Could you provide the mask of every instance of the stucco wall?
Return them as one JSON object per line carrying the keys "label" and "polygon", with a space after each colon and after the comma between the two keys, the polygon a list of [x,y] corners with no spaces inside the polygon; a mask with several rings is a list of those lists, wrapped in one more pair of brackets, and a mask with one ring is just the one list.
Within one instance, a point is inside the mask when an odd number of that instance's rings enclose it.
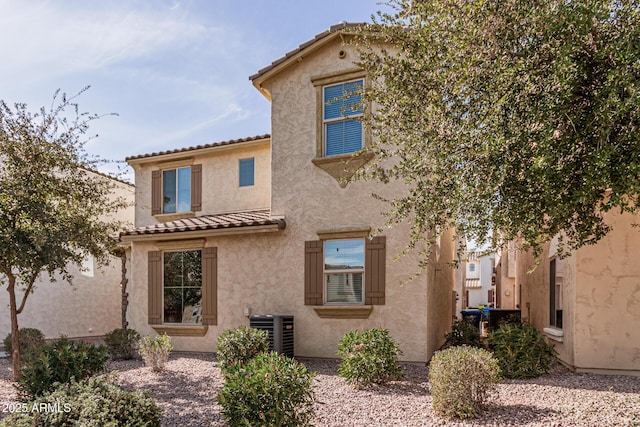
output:
{"label": "stucco wall", "polygon": [[[217,149],[208,149],[206,156],[197,151],[187,151],[178,156],[171,156],[172,161],[168,163],[159,163],[167,159],[160,157],[147,159],[142,163],[134,163],[136,188],[135,227],[145,226],[165,221],[151,214],[151,180],[152,170],[162,169],[166,165],[170,165],[181,159],[192,159],[194,164],[202,163],[202,175],[203,201],[202,210],[195,214],[200,215],[269,208],[271,183],[270,170],[270,152],[269,139],[257,141],[235,145],[224,146]],[[239,187],[239,160],[254,157],[254,186]],[[198,160],[193,160],[196,155]]]}
{"label": "stucco wall", "polygon": [[583,247],[577,251],[575,258],[576,273],[575,280],[575,364],[579,369],[586,370],[612,369],[617,370],[634,370],[640,374],[640,264],[637,259],[640,252],[640,230],[630,225],[639,221],[638,217],[610,212],[604,217],[613,228],[609,235],[596,245]]}
{"label": "stucco wall", "polygon": [[[352,61],[357,60],[357,54],[352,46],[345,46],[337,39],[264,83],[272,97],[272,212],[277,215],[284,215],[287,221],[286,242],[283,249],[286,259],[300,259],[300,265],[292,271],[292,285],[302,289],[303,275],[301,259],[304,240],[318,240],[317,232],[326,228],[365,225],[374,228],[384,224],[382,213],[388,206],[370,196],[374,192],[389,196],[396,195],[403,190],[401,185],[382,186],[371,182],[354,182],[342,188],[334,178],[311,162],[316,155],[317,121],[316,89],[311,80],[356,68]],[[342,334],[352,329],[381,326],[389,329],[391,334],[401,345],[406,360],[426,361],[435,349],[437,339],[429,338],[425,325],[437,325],[451,321],[453,278],[434,282],[428,271],[414,280],[402,285],[409,276],[417,271],[415,253],[396,262],[392,259],[406,246],[407,226],[383,231],[387,238],[387,258],[386,305],[375,306],[368,320],[343,319],[320,319],[310,306],[300,306],[303,298],[292,302],[299,306],[298,329],[314,335],[295,347],[300,355],[335,357],[335,349]],[[440,335],[442,327],[434,326],[433,334]],[[451,255],[443,255],[441,259],[451,259]],[[453,243],[446,248],[453,253]],[[341,59],[339,51],[346,53]],[[428,310],[432,316],[427,318]]]}
{"label": "stucco wall", "polygon": [[[83,273],[72,266],[71,271],[75,278],[73,287],[61,279],[51,284],[48,276],[44,274],[36,281],[35,292],[28,297],[24,310],[18,317],[19,328],[27,327],[40,329],[47,338],[57,338],[62,334],[72,337],[100,336],[121,326],[121,262],[119,258],[113,257],[109,265],[98,269],[92,259],[88,264],[93,266],[93,273]],[[114,195],[125,197],[131,202],[131,206],[115,215],[115,219],[133,224],[134,208],[133,209],[134,191],[133,186],[118,182]],[[0,340],[10,332],[11,327],[8,307],[9,301],[7,290],[3,286],[0,290],[0,306],[7,307],[0,318]],[[20,301],[22,296],[21,292],[16,294]]]}
{"label": "stucco wall", "polygon": [[[621,215],[617,213],[608,213],[605,218],[613,230],[596,245],[582,247],[562,261],[564,266],[563,289],[563,326],[561,339],[550,334],[549,342],[554,344],[562,361],[580,371],[607,372],[640,372],[640,266],[637,262],[637,255],[640,251],[640,231],[630,226],[635,219],[630,215]],[[536,262],[530,254],[518,253],[516,284],[521,286],[522,313],[541,331],[549,326],[549,262],[555,252],[556,247],[553,241],[546,245],[537,268],[531,273],[526,273]]]}

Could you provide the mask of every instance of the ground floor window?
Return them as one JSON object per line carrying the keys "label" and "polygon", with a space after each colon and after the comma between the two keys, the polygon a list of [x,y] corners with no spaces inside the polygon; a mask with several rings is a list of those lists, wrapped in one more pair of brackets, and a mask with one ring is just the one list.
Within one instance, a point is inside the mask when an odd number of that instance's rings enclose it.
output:
{"label": "ground floor window", "polygon": [[550,286],[549,290],[550,296],[550,325],[560,329],[562,329],[563,320],[562,316],[563,310],[563,264],[562,260],[558,258],[555,258],[550,261]]}
{"label": "ground floor window", "polygon": [[185,250],[183,251],[167,251],[163,253],[163,323],[191,324],[202,324],[202,250]]}
{"label": "ground floor window", "polygon": [[363,280],[365,264],[365,246],[364,239],[343,239],[339,240],[328,240],[324,242],[324,267],[326,304],[361,304],[364,302],[363,295]]}

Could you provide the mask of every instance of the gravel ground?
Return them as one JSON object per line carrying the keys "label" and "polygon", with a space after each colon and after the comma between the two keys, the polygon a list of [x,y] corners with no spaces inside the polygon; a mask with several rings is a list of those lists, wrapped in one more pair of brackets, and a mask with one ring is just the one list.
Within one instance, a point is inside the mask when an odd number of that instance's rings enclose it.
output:
{"label": "gravel ground", "polygon": [[[328,426],[561,426],[640,426],[640,377],[610,376],[571,373],[561,368],[556,369],[553,373],[534,380],[509,380],[499,386],[499,395],[480,418],[472,421],[458,422],[436,418],[433,414],[427,383],[427,368],[419,365],[405,365],[405,379],[388,385],[361,390],[353,390],[337,374],[337,360],[300,359],[309,369],[318,373],[315,382],[315,393],[317,399],[315,425],[319,427]],[[164,410],[163,426],[225,426],[215,397],[222,385],[222,379],[213,355],[176,353],[171,356],[166,372],[154,373],[139,360],[111,362],[109,368],[120,372],[119,381],[123,387],[150,390]],[[0,359],[0,403],[3,409],[0,418],[6,417],[6,404],[17,401],[11,382],[11,368],[9,359]]]}

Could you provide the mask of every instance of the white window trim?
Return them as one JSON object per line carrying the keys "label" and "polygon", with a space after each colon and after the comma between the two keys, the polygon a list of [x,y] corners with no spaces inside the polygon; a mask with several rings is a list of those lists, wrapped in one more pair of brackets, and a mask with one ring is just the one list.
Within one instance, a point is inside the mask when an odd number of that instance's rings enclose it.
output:
{"label": "white window trim", "polygon": [[[162,202],[162,213],[159,215],[171,215],[190,214],[194,214],[191,211],[191,194],[192,190],[191,185],[191,178],[189,178],[190,206],[187,211],[183,211],[177,210],[180,202],[179,195],[179,188],[178,169],[189,169],[189,176],[191,176],[191,165],[185,165],[183,166],[179,166],[168,168],[163,168],[161,174],[161,194],[163,199]],[[164,185],[165,173],[170,171],[175,171],[175,175],[176,179],[175,186],[176,208],[175,212],[165,212],[164,199],[165,194],[164,193],[165,187]]]}
{"label": "white window trim", "polygon": [[[321,90],[322,107],[321,116],[322,124],[321,128],[322,136],[322,157],[326,157],[330,158],[340,156],[351,155],[354,153],[342,153],[331,155],[327,155],[327,139],[326,125],[332,123],[343,122],[349,120],[356,120],[363,117],[365,113],[361,113],[347,116],[343,115],[337,118],[329,119],[325,119],[325,109],[327,106],[324,100],[325,98],[325,89],[329,87],[358,81],[362,81],[362,88],[366,88],[366,81],[365,77],[358,77],[356,78],[343,80],[322,85]],[[363,124],[360,149],[361,150],[365,147],[365,132]]]}
{"label": "white window trim", "polygon": [[[194,326],[198,327],[207,326],[200,323],[186,323],[166,322],[164,316],[165,318],[164,307],[164,297],[165,285],[164,281],[165,273],[164,267],[165,255],[166,253],[181,252],[195,251],[199,251],[201,255],[201,260],[204,252],[202,246],[197,246],[193,245],[189,245],[185,248],[176,248],[166,249],[162,250],[162,325],[173,327],[182,327],[180,326],[194,327]],[[200,286],[201,294],[203,290],[203,282],[204,278],[202,276]],[[201,276],[204,274],[201,267]],[[201,305],[202,303],[202,296],[201,298]],[[200,316],[202,318],[202,312]],[[183,309],[184,312],[184,306]]]}
{"label": "white window trim", "polygon": [[[323,305],[328,306],[363,306],[365,301],[365,275],[366,265],[363,265],[362,269],[325,270],[326,243],[329,242],[343,240],[363,240],[363,255],[364,263],[366,263],[366,245],[363,238],[357,238],[327,239],[322,241],[323,247]],[[362,273],[362,301],[358,302],[327,302],[328,292],[328,285],[327,281],[330,274],[340,274],[343,273]]]}

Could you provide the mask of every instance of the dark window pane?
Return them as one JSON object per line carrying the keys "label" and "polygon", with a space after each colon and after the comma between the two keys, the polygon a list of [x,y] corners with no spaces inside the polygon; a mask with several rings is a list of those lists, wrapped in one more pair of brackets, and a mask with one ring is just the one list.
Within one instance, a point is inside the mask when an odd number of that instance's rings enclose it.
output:
{"label": "dark window pane", "polygon": [[163,172],[163,213],[176,213],[176,200],[177,196],[176,191],[176,170],[168,170]]}

